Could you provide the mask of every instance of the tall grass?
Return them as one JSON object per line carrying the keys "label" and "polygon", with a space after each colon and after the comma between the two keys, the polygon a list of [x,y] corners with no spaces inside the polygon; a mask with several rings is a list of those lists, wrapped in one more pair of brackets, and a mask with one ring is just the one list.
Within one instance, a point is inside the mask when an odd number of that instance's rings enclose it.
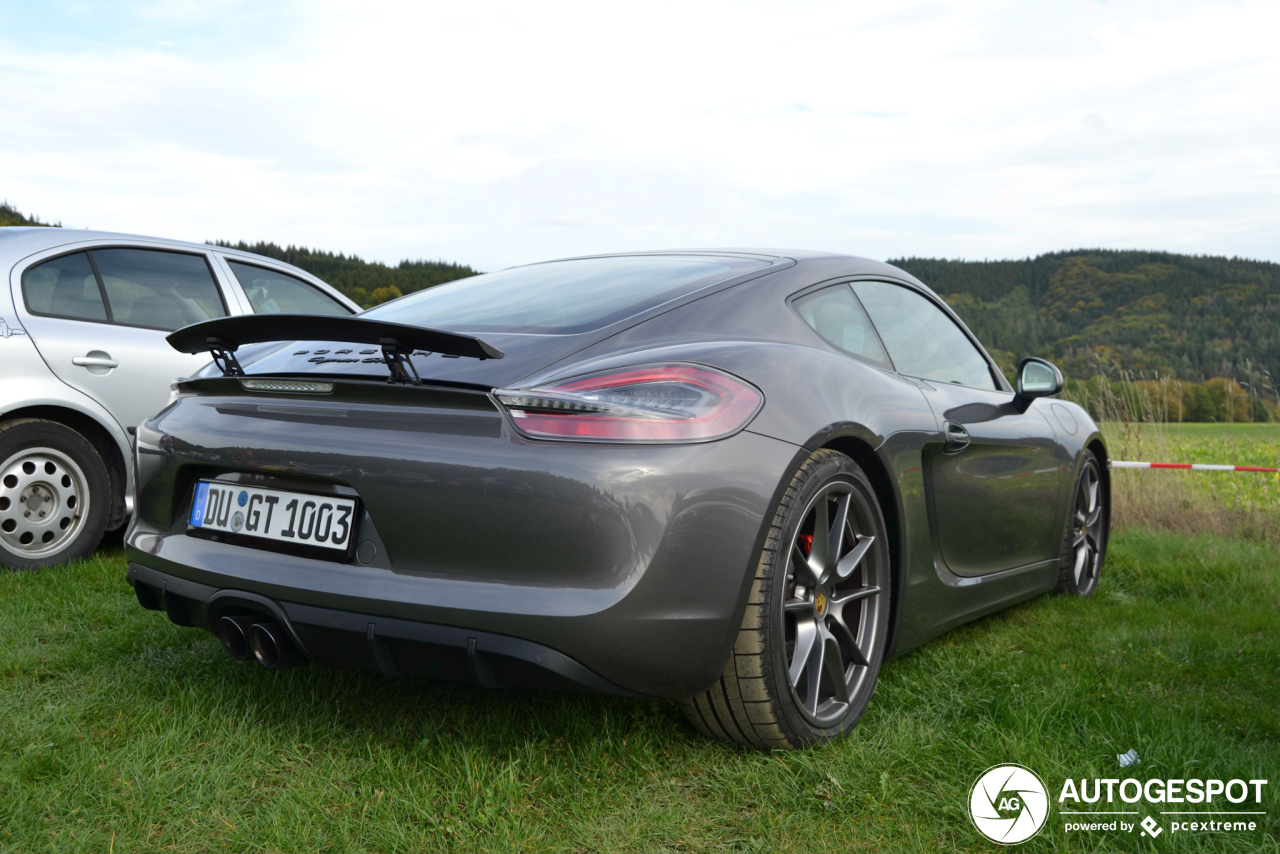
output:
{"label": "tall grass", "polygon": [[[1170,378],[1138,379],[1121,370],[1119,381],[1077,384],[1062,394],[1087,409],[1101,425],[1112,460],[1280,466],[1280,427],[1272,424],[1182,424],[1169,404],[1180,399],[1177,381]],[[1252,473],[1230,473],[1137,469],[1112,469],[1113,522],[1116,526],[1240,537],[1261,542],[1280,542],[1280,476]]]}

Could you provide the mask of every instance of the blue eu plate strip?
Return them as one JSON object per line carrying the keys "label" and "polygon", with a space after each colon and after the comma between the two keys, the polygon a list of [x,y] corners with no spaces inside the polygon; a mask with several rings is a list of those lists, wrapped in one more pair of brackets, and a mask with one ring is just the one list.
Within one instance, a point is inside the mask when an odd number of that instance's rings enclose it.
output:
{"label": "blue eu plate strip", "polygon": [[190,522],[192,526],[198,527],[202,526],[203,516],[207,504],[209,488],[209,484],[205,482],[200,482],[197,486]]}

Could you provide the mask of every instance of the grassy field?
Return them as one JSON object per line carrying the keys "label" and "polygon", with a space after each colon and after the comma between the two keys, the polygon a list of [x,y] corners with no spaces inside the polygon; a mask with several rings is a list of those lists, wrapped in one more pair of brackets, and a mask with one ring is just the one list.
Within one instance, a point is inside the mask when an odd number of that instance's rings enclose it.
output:
{"label": "grassy field", "polygon": [[[1268,443],[1269,453],[1273,460],[1276,449],[1275,444],[1280,436],[1280,423],[1264,422],[1242,423],[1188,423],[1172,423],[1165,426],[1172,432],[1192,440],[1203,439]],[[1250,449],[1246,447],[1245,452],[1249,453]]]}
{"label": "grassy field", "polygon": [[[1169,470],[1114,470],[1117,522],[1153,529],[1205,533],[1280,545],[1280,473],[1200,472]],[[1280,467],[1280,423],[1219,424],[1203,423],[1167,424],[1144,422],[1105,422],[1103,427],[1113,459],[1141,461],[1206,463]]]}
{"label": "grassy field", "polygon": [[[230,660],[212,637],[138,608],[126,584],[118,542],[92,560],[45,573],[0,576],[0,850],[530,850],[798,850],[877,851],[993,850],[969,823],[965,798],[975,778],[993,763],[1018,762],[1037,770],[1055,796],[1065,777],[1270,778],[1260,831],[1229,835],[1140,837],[1130,833],[1066,833],[1057,808],[1028,850],[1280,851],[1280,624],[1280,589],[1274,518],[1280,514],[1280,479],[1271,476],[1116,471],[1118,524],[1101,590],[1092,602],[1046,597],[953,632],[887,665],[870,709],[851,739],[792,755],[747,753],[699,739],[673,705],[583,695],[506,691],[310,668],[277,673]],[[1105,425],[1117,458],[1271,465],[1280,455],[1280,425]],[[1143,759],[1135,769],[1121,772],[1114,756],[1134,747]],[[1215,536],[1149,530],[1179,526]]]}
{"label": "grassy field", "polygon": [[[824,748],[795,754],[745,753],[697,738],[672,705],[601,697],[483,689],[310,668],[277,673],[230,660],[207,633],[177,628],[133,603],[118,551],[54,572],[0,575],[0,850],[241,850],[992,850],[970,825],[964,803],[974,778],[992,764],[1015,760],[1038,771],[1055,795],[1064,777],[1122,776],[1114,755],[1134,747],[1143,758],[1134,776],[1274,778],[1280,765],[1280,581],[1273,548],[1244,542],[1128,531],[1115,537],[1103,588],[1094,601],[1043,598],[961,629],[887,665],[871,708],[851,739]],[[1272,783],[1263,830],[1243,835],[1147,840],[1128,833],[1064,833],[1056,808],[1032,850],[1280,851],[1280,803]]]}

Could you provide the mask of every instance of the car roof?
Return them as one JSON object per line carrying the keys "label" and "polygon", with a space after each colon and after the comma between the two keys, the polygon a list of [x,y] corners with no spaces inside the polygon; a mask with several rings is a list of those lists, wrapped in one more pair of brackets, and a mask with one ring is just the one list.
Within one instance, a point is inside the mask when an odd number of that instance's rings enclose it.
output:
{"label": "car roof", "polygon": [[641,255],[691,255],[749,256],[773,259],[798,259],[839,258],[879,263],[867,259],[840,253],[825,251],[794,249],[751,247],[686,247],[679,248],[627,251],[576,256],[569,256],[552,260],[556,261],[573,260],[588,258],[625,257]]}
{"label": "car roof", "polygon": [[260,265],[267,264],[292,271],[300,277],[322,284],[352,306],[357,305],[339,290],[313,274],[281,260],[237,249],[210,244],[110,231],[33,226],[0,226],[0,266],[5,268],[33,254],[64,246],[73,247],[83,243],[122,241],[143,241],[175,248],[203,252],[212,250],[229,257]]}
{"label": "car roof", "polygon": [[775,263],[787,260],[795,261],[796,268],[827,278],[841,276],[886,276],[901,281],[909,282],[931,294],[937,295],[930,287],[902,269],[874,259],[842,253],[818,250],[730,247],[726,248],[691,248],[622,252],[561,258],[543,263],[591,258],[625,257],[640,255],[697,255],[751,257],[766,259]]}
{"label": "car roof", "polygon": [[205,251],[214,249],[224,254],[260,259],[264,257],[240,250],[204,243],[199,243],[152,236],[109,231],[55,227],[31,226],[0,226],[0,250],[8,253],[21,252],[22,256],[60,246],[86,241],[115,240],[140,240]]}

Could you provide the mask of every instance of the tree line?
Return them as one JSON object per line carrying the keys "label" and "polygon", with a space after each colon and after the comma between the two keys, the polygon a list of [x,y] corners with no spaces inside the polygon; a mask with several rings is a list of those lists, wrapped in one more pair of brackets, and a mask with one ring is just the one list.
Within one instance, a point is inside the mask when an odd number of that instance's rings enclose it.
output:
{"label": "tree line", "polygon": [[60,227],[60,224],[49,223],[41,221],[38,217],[25,215],[6,201],[0,203],[0,227],[27,226]]}

